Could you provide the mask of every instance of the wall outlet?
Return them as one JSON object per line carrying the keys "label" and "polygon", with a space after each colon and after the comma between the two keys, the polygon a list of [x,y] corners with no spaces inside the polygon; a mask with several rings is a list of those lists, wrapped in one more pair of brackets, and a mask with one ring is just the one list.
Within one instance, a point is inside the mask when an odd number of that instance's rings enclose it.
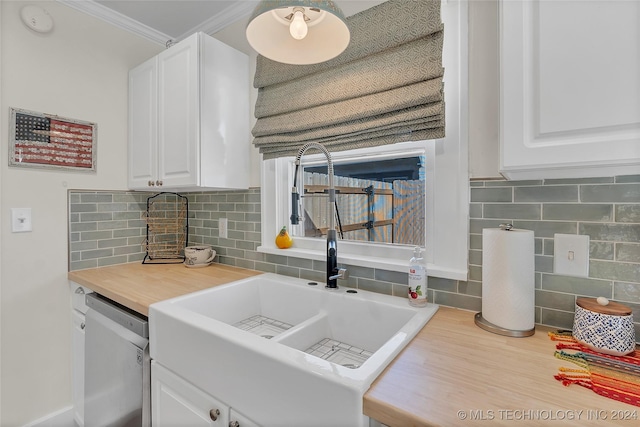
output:
{"label": "wall outlet", "polygon": [[588,235],[554,234],[554,273],[571,276],[582,277],[588,277],[589,271],[589,250],[590,240]]}
{"label": "wall outlet", "polygon": [[32,232],[32,227],[31,208],[11,208],[12,220],[12,232]]}
{"label": "wall outlet", "polygon": [[219,227],[219,237],[223,238],[227,238],[228,236],[228,219],[226,218],[220,218],[218,223]]}

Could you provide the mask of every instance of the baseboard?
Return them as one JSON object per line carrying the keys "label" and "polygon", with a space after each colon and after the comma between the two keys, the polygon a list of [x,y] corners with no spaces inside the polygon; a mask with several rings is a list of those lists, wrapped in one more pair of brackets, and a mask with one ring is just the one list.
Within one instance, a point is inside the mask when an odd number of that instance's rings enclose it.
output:
{"label": "baseboard", "polygon": [[70,405],[36,420],[24,425],[23,427],[72,427],[76,426],[74,419],[74,413],[73,406]]}

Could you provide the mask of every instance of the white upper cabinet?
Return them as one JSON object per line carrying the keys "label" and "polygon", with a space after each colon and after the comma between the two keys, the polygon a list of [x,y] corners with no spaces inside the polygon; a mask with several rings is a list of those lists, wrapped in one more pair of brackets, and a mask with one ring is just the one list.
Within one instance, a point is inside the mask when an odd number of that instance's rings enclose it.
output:
{"label": "white upper cabinet", "polygon": [[509,179],[530,179],[608,176],[640,173],[640,1],[561,1],[500,1],[500,85],[501,173]]}
{"label": "white upper cabinet", "polygon": [[197,33],[166,50],[130,71],[129,76],[129,146],[128,185],[130,189],[165,191],[169,190],[184,191],[207,189],[247,189],[249,182],[250,115],[249,88],[250,82],[248,56],[203,33]]}

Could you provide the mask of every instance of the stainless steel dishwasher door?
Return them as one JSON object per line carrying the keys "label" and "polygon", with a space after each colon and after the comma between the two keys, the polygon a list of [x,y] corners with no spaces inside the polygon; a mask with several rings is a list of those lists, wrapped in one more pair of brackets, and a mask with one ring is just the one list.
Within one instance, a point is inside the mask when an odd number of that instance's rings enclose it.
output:
{"label": "stainless steel dishwasher door", "polygon": [[148,325],[147,320],[115,305],[110,301],[96,294],[88,294],[86,298],[89,309],[86,314],[85,331],[85,427],[137,427],[150,425],[150,363],[148,347]]}

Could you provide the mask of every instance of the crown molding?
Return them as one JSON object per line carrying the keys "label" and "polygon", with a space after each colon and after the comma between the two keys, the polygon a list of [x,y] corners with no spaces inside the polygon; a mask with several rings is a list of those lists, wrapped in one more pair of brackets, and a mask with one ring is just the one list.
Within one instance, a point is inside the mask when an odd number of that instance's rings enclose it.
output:
{"label": "crown molding", "polygon": [[136,34],[152,42],[165,46],[172,37],[154,29],[135,20],[91,0],[55,0],[58,2],[120,28]]}
{"label": "crown molding", "polygon": [[238,20],[249,16],[253,11],[258,2],[257,0],[243,1],[234,2],[220,13],[213,16],[199,25],[186,32],[175,39],[169,35],[156,30],[129,17],[100,4],[92,0],[56,0],[58,2],[120,28],[136,34],[152,42],[165,46],[169,40],[177,42],[196,32],[204,32],[208,34],[213,34]]}
{"label": "crown molding", "polygon": [[259,1],[255,0],[256,1],[237,1],[219,13],[213,16],[180,36],[176,41],[181,40],[196,32],[202,32],[211,35],[221,30],[227,26],[241,19],[247,18],[252,13]]}

